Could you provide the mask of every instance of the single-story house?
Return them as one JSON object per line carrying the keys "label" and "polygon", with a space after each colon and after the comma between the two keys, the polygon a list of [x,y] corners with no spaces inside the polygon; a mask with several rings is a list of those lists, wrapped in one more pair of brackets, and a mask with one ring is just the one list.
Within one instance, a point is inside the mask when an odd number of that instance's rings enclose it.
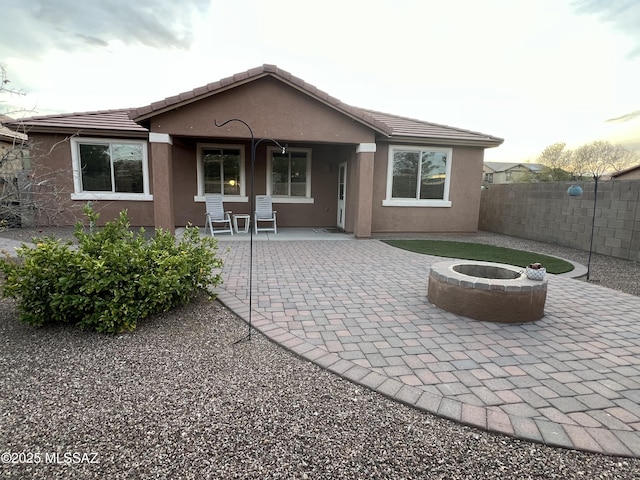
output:
{"label": "single-story house", "polygon": [[611,178],[617,180],[631,180],[640,179],[640,165],[637,165],[621,170],[611,174]]}
{"label": "single-story house", "polygon": [[4,226],[16,226],[22,223],[29,212],[19,208],[21,204],[20,188],[26,184],[24,172],[29,169],[29,152],[27,146],[27,136],[23,133],[11,129],[7,125],[15,120],[5,115],[0,115],[0,223]]}
{"label": "single-story house", "polygon": [[484,162],[483,169],[483,185],[487,186],[491,184],[517,183],[525,177],[529,175],[535,175],[540,173],[546,168],[544,165],[535,163],[520,163],[498,162]]}
{"label": "single-story house", "polygon": [[14,118],[4,115],[0,115],[0,176],[12,175],[23,169],[28,161],[28,152],[26,148],[27,136],[23,133],[13,130],[5,125],[15,122]]}
{"label": "single-story house", "polygon": [[[104,222],[127,208],[132,225],[161,227],[170,230],[187,224],[204,225],[205,194],[212,193],[224,194],[225,209],[237,214],[250,212],[251,137],[256,141],[254,194],[271,194],[280,227],[336,227],[364,238],[381,232],[471,232],[477,230],[481,190],[477,180],[482,173],[484,149],[499,146],[504,140],[490,135],[350,106],[272,64],[262,66],[139,108],[33,117],[20,121],[32,140],[34,177],[42,168],[59,173],[57,190],[68,189],[68,207],[92,201]],[[275,142],[287,146],[284,154]]]}

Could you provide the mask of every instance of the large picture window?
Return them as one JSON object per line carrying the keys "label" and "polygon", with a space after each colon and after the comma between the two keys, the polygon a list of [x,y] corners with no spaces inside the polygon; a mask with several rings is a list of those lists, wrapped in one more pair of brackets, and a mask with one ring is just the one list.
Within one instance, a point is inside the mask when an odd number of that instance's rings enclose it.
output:
{"label": "large picture window", "polygon": [[246,195],[245,188],[244,147],[236,145],[225,145],[199,144],[198,149],[198,195],[202,201],[206,194],[220,194],[234,197],[238,200]]}
{"label": "large picture window", "polygon": [[284,153],[278,149],[269,149],[269,176],[267,188],[268,192],[274,199],[274,201],[287,202],[305,202],[311,200],[311,150],[307,149],[289,149]]}
{"label": "large picture window", "polygon": [[389,206],[450,206],[449,195],[449,189],[452,153],[450,149],[419,147],[391,146],[389,152],[389,163],[387,189],[387,197],[383,204]]}
{"label": "large picture window", "polygon": [[71,144],[74,175],[74,190],[73,199],[146,200],[150,200],[147,160],[147,143],[143,141],[85,138],[73,138]]}

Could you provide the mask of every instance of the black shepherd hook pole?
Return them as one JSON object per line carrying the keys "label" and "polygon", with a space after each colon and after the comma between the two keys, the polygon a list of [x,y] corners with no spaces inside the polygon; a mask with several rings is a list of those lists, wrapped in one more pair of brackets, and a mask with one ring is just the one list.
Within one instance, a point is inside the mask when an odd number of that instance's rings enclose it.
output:
{"label": "black shepherd hook pole", "polygon": [[593,212],[591,229],[589,253],[587,267],[587,271],[586,280],[588,281],[590,280],[591,264],[593,245],[595,226],[596,210],[598,190],[598,185],[599,175],[593,174],[594,182],[594,193]]}
{"label": "black shepherd hook pole", "polygon": [[255,141],[253,130],[248,123],[243,120],[236,118],[232,118],[220,124],[214,119],[214,125],[219,128],[224,126],[231,122],[239,122],[246,126],[250,133],[251,141],[251,176],[250,199],[250,218],[249,222],[250,236],[249,275],[248,295],[249,301],[248,334],[234,343],[239,343],[245,339],[250,340],[252,331],[252,296],[253,274],[253,239],[254,225],[252,225],[251,218],[255,221],[254,215],[255,209],[255,166],[257,146],[263,141],[270,141],[277,145],[285,153],[286,148],[274,139],[265,138]]}

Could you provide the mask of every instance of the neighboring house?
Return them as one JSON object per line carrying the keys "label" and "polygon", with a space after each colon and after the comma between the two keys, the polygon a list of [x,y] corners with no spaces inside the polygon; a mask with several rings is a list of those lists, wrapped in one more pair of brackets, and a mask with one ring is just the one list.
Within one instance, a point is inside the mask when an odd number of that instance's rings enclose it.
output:
{"label": "neighboring house", "polygon": [[26,167],[25,163],[28,163],[27,136],[26,134],[15,131],[5,125],[16,121],[5,115],[0,115],[0,176],[14,174]]}
{"label": "neighboring house", "polygon": [[631,167],[611,174],[611,178],[615,180],[629,180],[640,179],[640,164],[635,166]]}
{"label": "neighboring house", "polygon": [[489,162],[484,162],[483,167],[483,184],[485,187],[491,184],[495,184],[516,183],[529,176],[537,174],[543,171],[546,167],[542,164],[524,163]]}
{"label": "neighboring house", "polygon": [[0,225],[4,226],[8,225],[15,226],[22,224],[24,219],[21,211],[18,207],[21,200],[25,198],[21,191],[25,180],[24,171],[29,168],[29,155],[27,143],[28,138],[25,134],[13,130],[5,125],[15,121],[14,119],[5,115],[0,115]]}
{"label": "neighboring house", "polygon": [[20,122],[39,149],[33,152],[34,170],[43,167],[68,171],[65,181],[70,192],[68,204],[92,201],[101,213],[102,222],[126,207],[133,225],[154,226],[170,230],[189,223],[204,225],[205,193],[224,193],[225,208],[235,213],[250,213],[251,135],[248,127],[239,121],[230,122],[220,129],[215,124],[238,118],[250,125],[256,140],[267,138],[288,146],[284,154],[271,140],[258,143],[255,164],[255,194],[271,194],[277,211],[278,227],[338,227],[361,238],[384,232],[471,232],[477,230],[480,196],[477,180],[482,170],[484,149],[498,146],[504,141],[494,136],[349,106],[273,65],[265,65],[137,109],[55,115],[29,118]]}

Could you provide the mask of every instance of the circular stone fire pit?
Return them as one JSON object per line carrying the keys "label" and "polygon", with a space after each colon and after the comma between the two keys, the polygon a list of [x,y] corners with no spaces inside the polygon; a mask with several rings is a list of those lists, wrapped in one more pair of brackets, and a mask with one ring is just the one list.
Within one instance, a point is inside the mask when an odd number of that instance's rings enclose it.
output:
{"label": "circular stone fire pit", "polygon": [[547,290],[547,280],[537,281],[528,279],[524,273],[524,268],[497,263],[460,260],[439,262],[433,265],[429,276],[428,293],[428,300],[438,307],[453,313],[478,320],[506,323],[517,323],[534,321],[543,317]]}

